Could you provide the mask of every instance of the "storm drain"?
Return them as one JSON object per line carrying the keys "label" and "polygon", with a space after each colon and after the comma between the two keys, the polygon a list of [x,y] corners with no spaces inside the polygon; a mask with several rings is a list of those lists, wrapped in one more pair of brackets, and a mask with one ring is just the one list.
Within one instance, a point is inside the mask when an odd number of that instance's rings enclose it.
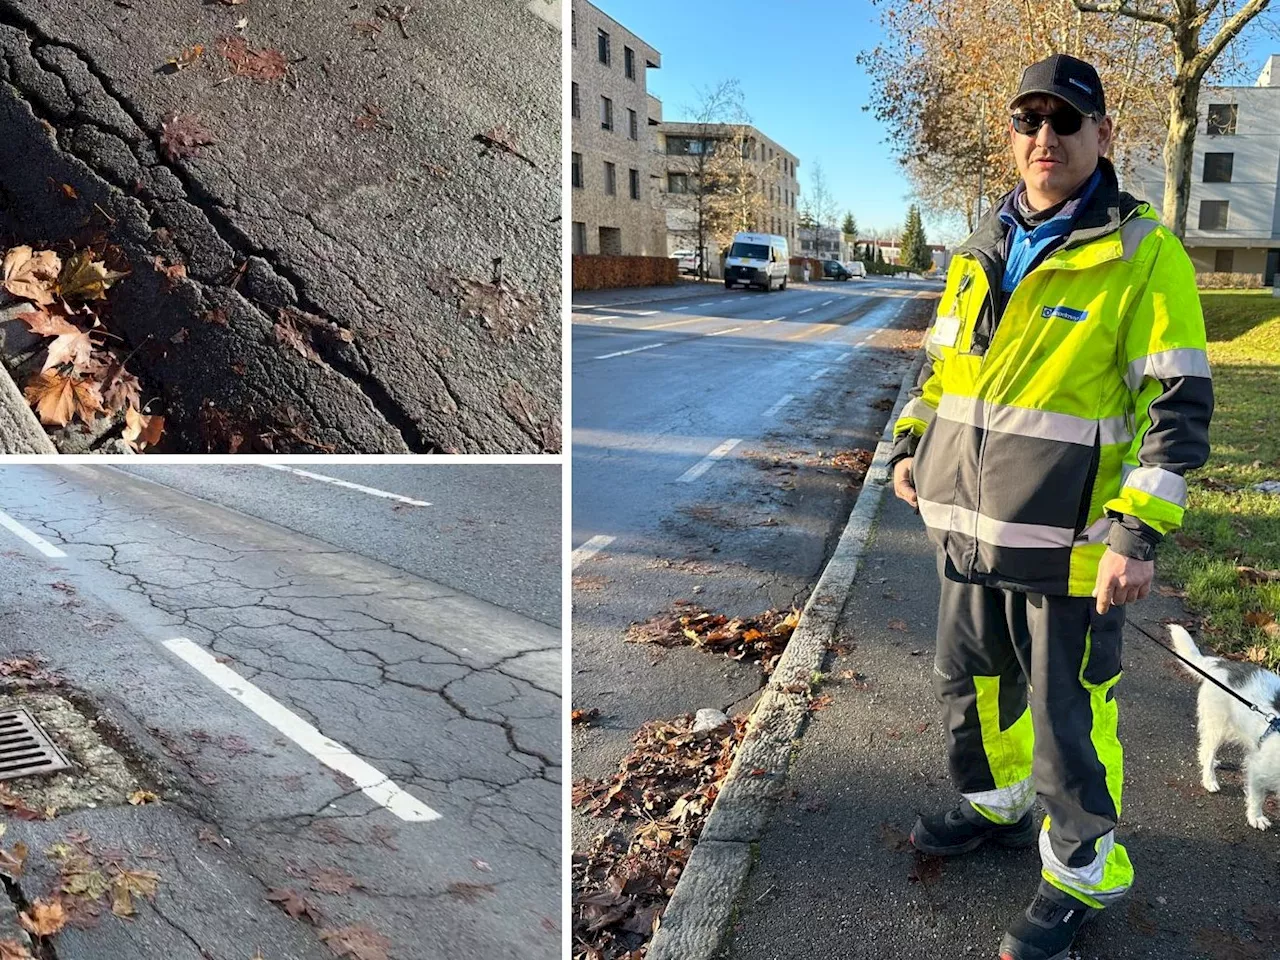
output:
{"label": "storm drain", "polygon": [[24,708],[0,711],[0,780],[43,774],[70,768],[71,764],[52,742],[47,734]]}

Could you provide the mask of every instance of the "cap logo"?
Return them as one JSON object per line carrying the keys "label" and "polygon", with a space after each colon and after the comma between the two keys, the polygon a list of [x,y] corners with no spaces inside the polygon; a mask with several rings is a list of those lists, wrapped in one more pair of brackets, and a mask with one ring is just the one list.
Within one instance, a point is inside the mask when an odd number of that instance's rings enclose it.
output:
{"label": "cap logo", "polygon": [[1083,90],[1091,96],[1093,91],[1089,86],[1074,78],[1067,78],[1067,82]]}

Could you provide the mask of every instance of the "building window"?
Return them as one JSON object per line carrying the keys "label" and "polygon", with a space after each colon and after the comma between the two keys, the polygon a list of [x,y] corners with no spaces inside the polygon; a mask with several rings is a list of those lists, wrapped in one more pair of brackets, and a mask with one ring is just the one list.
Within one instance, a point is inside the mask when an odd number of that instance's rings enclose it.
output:
{"label": "building window", "polygon": [[606,195],[616,195],[616,167],[614,163],[606,161],[604,163],[604,191]]}
{"label": "building window", "polygon": [[688,175],[683,173],[668,173],[668,193],[675,194],[688,194]]}
{"label": "building window", "polygon": [[611,64],[610,37],[608,33],[602,29],[598,29],[598,59],[600,63],[607,66]]}
{"label": "building window", "polygon": [[1226,230],[1228,219],[1228,201],[1216,200],[1202,200],[1200,205],[1199,218],[1199,230]]}
{"label": "building window", "polygon": [[572,153],[571,182],[574,188],[583,188],[583,177],[582,154],[577,152]]}
{"label": "building window", "polygon": [[667,154],[680,156],[689,155],[701,155],[703,145],[701,139],[686,137],[667,137]]}
{"label": "building window", "polygon": [[576,16],[576,9],[571,9],[571,44],[575,49],[577,45]]}
{"label": "building window", "polygon": [[635,80],[635,54],[633,49],[629,47],[624,47],[624,74],[627,79]]}
{"label": "building window", "polygon": [[601,96],[600,110],[601,128],[605,130],[613,130],[613,103],[610,98]]}
{"label": "building window", "polygon": [[600,254],[605,255],[621,256],[622,252],[621,231],[618,227],[602,227],[599,230]]}
{"label": "building window", "polygon": [[1233,272],[1234,260],[1234,249],[1218,249],[1215,255],[1215,272],[1224,273],[1229,273]]}
{"label": "building window", "polygon": [[636,169],[629,169],[630,191],[630,196],[632,200],[640,200],[640,172]]}
{"label": "building window", "polygon": [[573,118],[580,118],[581,114],[581,108],[579,90],[579,86],[577,82],[573,82],[571,89],[571,114]]}
{"label": "building window", "polygon": [[1238,104],[1210,104],[1208,111],[1207,133],[1215,135],[1232,135],[1236,134]]}
{"label": "building window", "polygon": [[628,109],[628,124],[629,138],[633,140],[638,140],[638,118],[635,110]]}
{"label": "building window", "polygon": [[1231,182],[1233,169],[1233,153],[1206,153],[1204,157],[1204,165],[1203,182]]}
{"label": "building window", "polygon": [[572,236],[572,251],[574,254],[581,255],[586,253],[586,223],[574,221],[572,225],[573,229]]}

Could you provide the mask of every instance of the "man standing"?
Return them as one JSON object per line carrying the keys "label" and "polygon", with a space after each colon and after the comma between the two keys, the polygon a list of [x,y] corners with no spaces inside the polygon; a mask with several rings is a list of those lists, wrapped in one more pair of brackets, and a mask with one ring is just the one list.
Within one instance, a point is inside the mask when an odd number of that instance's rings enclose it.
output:
{"label": "man standing", "polygon": [[1000,945],[1001,960],[1059,960],[1086,919],[1125,895],[1134,877],[1128,853],[1116,839],[1123,775],[1115,686],[1120,677],[1123,606],[1148,595],[1158,540],[1181,524],[1186,501],[1185,472],[1205,462],[1213,401],[1202,314],[1191,260],[1149,206],[1120,191],[1108,153],[1114,133],[1095,68],[1070,56],[1054,55],[1027,68],[1011,105],[1010,146],[1023,182],[983,219],[952,261],[919,381],[895,426],[894,493],[917,508],[937,549],[941,591],[934,683],[944,711],[951,775],[963,799],[955,810],[918,819],[910,837],[918,850],[937,855],[961,855],[988,841],[1017,848],[1038,842],[1031,810],[1037,795],[1047,813],[1038,835],[1043,874],[1032,902],[1010,925]]}

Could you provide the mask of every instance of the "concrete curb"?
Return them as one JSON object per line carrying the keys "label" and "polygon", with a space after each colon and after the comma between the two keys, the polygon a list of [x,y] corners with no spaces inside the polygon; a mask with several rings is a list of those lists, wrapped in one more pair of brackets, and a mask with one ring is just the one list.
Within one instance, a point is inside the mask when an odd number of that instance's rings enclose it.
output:
{"label": "concrete curb", "polygon": [[922,349],[906,374],[845,529],[803,611],[801,619],[768,684],[751,713],[744,740],[709,815],[707,823],[670,900],[646,955],[649,960],[712,960],[718,953],[750,870],[756,843],[761,839],[775,801],[783,791],[794,747],[809,717],[808,693],[786,693],[783,688],[801,683],[806,691],[813,673],[821,668],[874,526],[885,486],[890,482],[888,463],[892,450],[892,429],[924,361]]}
{"label": "concrete curb", "polygon": [[57,451],[7,370],[0,369],[0,454],[40,454],[57,455]]}
{"label": "concrete curb", "polygon": [[[586,303],[571,301],[571,310],[596,310],[633,305],[688,299],[692,299],[709,294],[708,288],[723,289],[722,283],[717,281],[713,283],[707,283],[704,288],[694,291],[683,291],[669,296],[649,297],[634,299],[613,301],[602,303]],[[646,290],[662,290],[669,289],[664,285],[660,286],[656,285]],[[681,283],[695,283],[698,281],[681,281]],[[583,293],[599,292],[601,291],[579,291]]]}

